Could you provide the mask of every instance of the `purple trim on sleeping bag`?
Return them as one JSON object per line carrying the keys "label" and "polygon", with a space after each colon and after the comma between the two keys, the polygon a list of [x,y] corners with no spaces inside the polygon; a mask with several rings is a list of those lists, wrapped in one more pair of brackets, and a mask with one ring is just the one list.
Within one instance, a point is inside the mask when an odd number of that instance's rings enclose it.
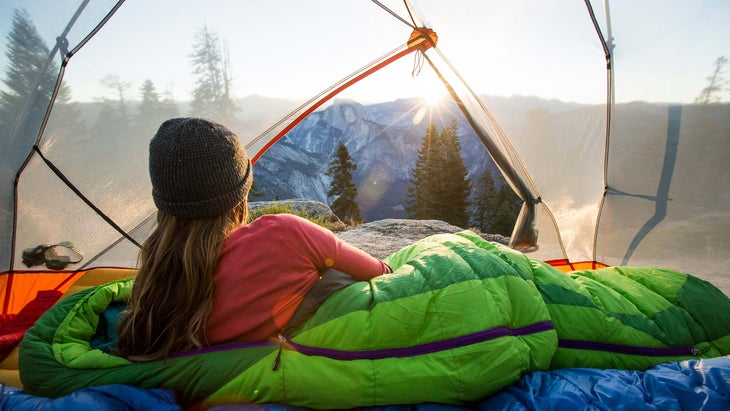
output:
{"label": "purple trim on sleeping bag", "polygon": [[315,356],[321,356],[338,360],[352,360],[392,358],[401,358],[422,355],[470,345],[508,336],[518,337],[550,330],[554,328],[551,322],[541,322],[523,327],[513,329],[506,327],[498,327],[483,331],[452,338],[408,347],[391,348],[371,350],[353,351],[337,350],[307,346],[288,341],[287,343],[297,351],[306,355]]}
{"label": "purple trim on sleeping bag", "polygon": [[288,348],[309,356],[321,356],[333,359],[340,360],[376,359],[389,358],[400,358],[427,354],[465,346],[507,336],[515,337],[533,334],[554,329],[552,322],[546,321],[518,328],[498,327],[453,338],[407,347],[388,348],[371,350],[352,351],[340,350],[310,346],[296,343],[280,336],[278,341],[272,340],[253,342],[234,343],[214,346],[196,350],[191,350],[172,354],[167,358],[174,358],[227,350],[271,346],[277,346],[281,348]]}

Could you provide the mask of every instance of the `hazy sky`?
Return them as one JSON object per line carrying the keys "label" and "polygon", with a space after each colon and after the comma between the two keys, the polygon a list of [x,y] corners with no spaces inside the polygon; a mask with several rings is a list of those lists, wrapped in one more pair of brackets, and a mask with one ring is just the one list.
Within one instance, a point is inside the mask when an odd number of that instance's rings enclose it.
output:
{"label": "hazy sky", "polygon": [[[159,91],[168,91],[178,100],[188,100],[196,78],[189,63],[196,32],[204,26],[219,36],[228,52],[236,97],[254,94],[285,98],[308,98],[359,67],[404,43],[411,29],[368,0],[260,1],[236,0],[195,1],[127,0],[109,22],[70,62],[65,77],[75,99],[85,101],[114,95],[99,80],[112,73],[129,85],[126,98],[137,99],[139,87],[145,79],[152,79]],[[439,36],[439,47],[476,92],[492,95],[528,95],[597,104],[605,99],[606,78],[603,52],[582,0],[516,1],[454,0],[415,0],[418,7]],[[730,2],[723,0],[624,0],[610,3],[612,30],[615,41],[616,101],[641,100],[690,103],[706,85],[716,57],[730,55]],[[416,60],[408,56],[400,62],[365,81],[343,95],[365,101],[388,100],[399,97],[432,93],[436,81],[427,67],[418,78],[410,76]],[[14,8],[25,8],[50,47],[78,6],[80,0],[0,0],[0,31],[7,34]],[[91,2],[68,36],[73,46],[96,24],[113,2]],[[593,6],[602,29],[607,30],[602,1]],[[382,1],[404,16],[402,1]],[[6,56],[1,55],[0,68],[6,65]]]}

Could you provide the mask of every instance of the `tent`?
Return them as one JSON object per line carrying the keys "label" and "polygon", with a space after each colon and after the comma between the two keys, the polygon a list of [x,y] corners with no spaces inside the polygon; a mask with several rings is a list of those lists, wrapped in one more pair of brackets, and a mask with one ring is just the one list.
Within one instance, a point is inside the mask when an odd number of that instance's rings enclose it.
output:
{"label": "tent", "polygon": [[[85,271],[95,267],[134,267],[138,247],[148,233],[154,210],[146,171],[147,142],[162,118],[171,114],[206,116],[232,126],[255,160],[307,115],[339,97],[372,102],[440,92],[452,98],[524,205],[512,236],[512,244],[538,258],[569,269],[607,265],[651,265],[685,271],[710,281],[730,295],[730,281],[723,269],[730,260],[730,196],[725,188],[730,182],[730,111],[723,72],[730,7],[721,1],[667,5],[663,2],[625,2],[559,1],[553,2],[411,1],[203,2],[83,0],[50,4],[3,2],[0,30],[7,34],[0,92],[0,313],[10,319],[46,292],[64,293]],[[53,249],[72,261],[67,267],[25,266],[23,251],[68,242]],[[530,109],[517,115],[502,101],[517,94]],[[242,110],[194,104],[196,98],[217,103],[235,100]],[[205,58],[222,63],[203,78]]]}

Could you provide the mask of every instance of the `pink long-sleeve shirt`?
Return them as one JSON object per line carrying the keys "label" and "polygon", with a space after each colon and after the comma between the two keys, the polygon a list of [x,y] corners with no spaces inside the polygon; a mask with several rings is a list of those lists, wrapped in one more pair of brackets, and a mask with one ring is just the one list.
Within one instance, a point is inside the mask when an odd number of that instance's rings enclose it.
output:
{"label": "pink long-sleeve shirt", "polygon": [[215,279],[215,288],[212,311],[207,328],[207,337],[210,344],[234,341],[257,341],[277,336],[289,321],[305,295],[319,279],[319,270],[332,268],[349,273],[355,280],[367,280],[390,271],[389,267],[382,261],[351,245],[338,239],[332,232],[300,217],[288,214],[264,215],[233,232],[224,242]]}

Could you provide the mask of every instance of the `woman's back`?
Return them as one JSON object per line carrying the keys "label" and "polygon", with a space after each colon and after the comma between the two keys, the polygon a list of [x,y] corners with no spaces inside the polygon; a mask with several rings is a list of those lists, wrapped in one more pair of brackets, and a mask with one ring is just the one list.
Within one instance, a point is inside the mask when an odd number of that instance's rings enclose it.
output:
{"label": "woman's back", "polygon": [[340,240],[330,231],[297,216],[285,214],[263,216],[232,233],[225,241],[220,257],[218,270],[215,276],[215,288],[212,312],[208,322],[207,335],[209,343],[214,344],[229,341],[259,341],[275,336],[285,327],[306,294],[319,279],[321,271],[331,268],[347,272],[357,280],[368,280],[389,270],[383,262]]}

